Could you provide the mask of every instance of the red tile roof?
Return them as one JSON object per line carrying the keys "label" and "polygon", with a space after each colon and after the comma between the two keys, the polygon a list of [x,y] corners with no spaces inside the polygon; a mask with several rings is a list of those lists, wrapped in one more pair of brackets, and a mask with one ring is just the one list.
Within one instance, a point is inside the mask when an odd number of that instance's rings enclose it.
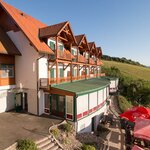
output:
{"label": "red tile roof", "polygon": [[40,27],[39,34],[40,38],[50,37],[54,37],[58,35],[60,33],[58,32],[62,30],[61,29],[69,22],[61,22],[63,23],[59,23],[54,25],[48,26],[41,28]]}
{"label": "red tile roof", "polygon": [[73,33],[69,22],[67,21],[65,22],[59,23],[54,25],[48,26],[41,28],[40,27],[39,33],[39,37],[42,38],[47,38],[51,37],[60,36],[61,33],[64,28],[68,26],[68,28],[71,34],[70,36],[72,40],[72,41],[76,46],[76,40]]}
{"label": "red tile roof", "polygon": [[0,54],[4,54],[15,55],[21,55],[21,54],[14,44],[13,43],[5,32],[0,28]]}
{"label": "red tile roof", "polygon": [[89,45],[86,38],[85,34],[81,34],[83,35],[77,35],[75,36],[77,43],[77,44],[79,47],[82,43],[84,39],[86,43],[86,50],[89,50]]}
{"label": "red tile roof", "polygon": [[82,39],[83,39],[85,35],[83,34],[81,35],[77,35],[75,36],[77,43],[78,47],[82,41]]}
{"label": "red tile roof", "polygon": [[90,51],[93,47],[96,48],[95,42],[91,42],[87,43],[89,44]]}
{"label": "red tile roof", "polygon": [[101,47],[97,47],[98,55],[99,56],[101,57],[102,55],[102,51]]}
{"label": "red tile roof", "polygon": [[54,54],[53,52],[43,40],[42,42],[39,38],[39,28],[47,27],[46,26],[46,25],[30,16],[21,11],[6,3],[2,1],[0,1],[0,7],[2,7],[15,22],[20,28],[25,35],[31,43],[36,49],[38,52],[43,53]]}

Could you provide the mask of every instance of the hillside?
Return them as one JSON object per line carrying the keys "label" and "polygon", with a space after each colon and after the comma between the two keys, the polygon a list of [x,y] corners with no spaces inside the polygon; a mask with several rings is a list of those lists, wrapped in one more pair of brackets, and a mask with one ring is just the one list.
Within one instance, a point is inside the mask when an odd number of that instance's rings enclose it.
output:
{"label": "hillside", "polygon": [[104,60],[103,61],[105,67],[110,67],[114,66],[118,68],[119,68],[119,69],[122,73],[123,75],[133,77],[131,78],[137,79],[141,79],[145,80],[150,81],[150,68],[148,68],[140,66],[133,65],[119,62],[112,61],[108,61]]}

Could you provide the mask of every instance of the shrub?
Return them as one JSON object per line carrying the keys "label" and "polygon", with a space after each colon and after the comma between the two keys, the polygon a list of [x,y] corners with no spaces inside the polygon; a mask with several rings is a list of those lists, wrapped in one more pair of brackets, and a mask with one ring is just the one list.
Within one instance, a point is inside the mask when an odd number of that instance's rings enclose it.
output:
{"label": "shrub", "polygon": [[59,134],[59,129],[57,128],[53,128],[55,129],[52,129],[51,133],[52,131],[52,134],[56,137],[54,138],[58,138]]}
{"label": "shrub", "polygon": [[83,150],[96,150],[96,148],[94,146],[86,144],[83,144],[82,149]]}
{"label": "shrub", "polygon": [[22,139],[24,140],[18,140],[18,147],[17,145],[18,150],[38,150],[36,145],[32,140],[26,139]]}
{"label": "shrub", "polygon": [[73,128],[73,126],[71,124],[67,123],[63,124],[62,123],[59,127],[60,129],[66,132],[72,132]]}
{"label": "shrub", "polygon": [[118,99],[119,106],[122,112],[126,111],[127,110],[132,107],[131,101],[130,103],[125,97],[121,96],[119,96]]}

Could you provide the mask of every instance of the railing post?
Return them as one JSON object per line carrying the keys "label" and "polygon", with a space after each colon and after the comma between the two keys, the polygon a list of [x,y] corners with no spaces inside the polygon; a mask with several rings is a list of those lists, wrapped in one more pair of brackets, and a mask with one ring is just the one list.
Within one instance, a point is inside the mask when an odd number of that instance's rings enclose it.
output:
{"label": "railing post", "polygon": [[55,49],[56,59],[58,58],[58,36],[56,36],[56,45]]}

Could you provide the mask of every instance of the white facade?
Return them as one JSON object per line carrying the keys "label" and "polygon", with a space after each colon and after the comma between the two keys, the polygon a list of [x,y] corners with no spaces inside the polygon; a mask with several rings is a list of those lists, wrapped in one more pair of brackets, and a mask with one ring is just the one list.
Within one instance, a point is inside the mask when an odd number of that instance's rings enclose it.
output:
{"label": "white facade", "polygon": [[91,132],[92,130],[92,117],[94,121],[94,130],[96,130],[98,124],[102,115],[102,114],[106,113],[107,109],[106,101],[109,97],[109,87],[106,87],[102,89],[94,92],[83,95],[77,97],[77,114],[76,131],[79,132]]}
{"label": "white facade", "polygon": [[92,119],[94,116],[94,130],[96,130],[99,123],[100,119],[104,113],[105,114],[107,111],[107,107],[106,103],[101,107],[103,108],[101,108],[97,111],[96,111],[93,113],[80,120],[76,122],[76,131],[79,133],[87,132],[91,132],[92,130]]}
{"label": "white facade", "polygon": [[117,92],[118,88],[118,84],[119,80],[117,77],[116,79],[110,80],[110,93],[114,93]]}
{"label": "white facade", "polygon": [[14,95],[13,93],[9,92],[10,89],[15,87],[15,85],[9,85],[7,86],[0,86],[0,113],[7,111],[8,111],[15,108],[15,104]]}
{"label": "white facade", "polygon": [[[28,108],[28,112],[32,113],[33,114],[37,114],[37,59],[39,56],[38,52],[30,45],[30,43],[25,36],[21,31],[17,32],[10,31],[6,33],[8,34],[8,35],[18,49],[22,55],[23,56],[15,56],[15,71],[16,83],[16,87],[21,88],[27,88],[27,94]],[[39,75],[41,75],[42,73]]]}

